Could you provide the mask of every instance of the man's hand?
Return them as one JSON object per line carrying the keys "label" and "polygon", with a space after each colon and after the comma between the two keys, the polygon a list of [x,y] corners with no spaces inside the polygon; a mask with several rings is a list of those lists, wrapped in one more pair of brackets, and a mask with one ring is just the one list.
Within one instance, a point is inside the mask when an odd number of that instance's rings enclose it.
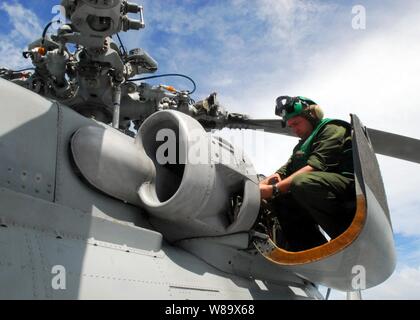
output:
{"label": "man's hand", "polygon": [[274,174],[266,178],[260,182],[260,186],[263,185],[271,185],[275,183],[277,184],[277,183],[281,181],[281,176],[277,173]]}
{"label": "man's hand", "polygon": [[259,186],[261,195],[261,199],[267,199],[265,200],[271,199],[273,193],[273,189],[272,185],[275,184],[279,183],[281,180],[281,176],[277,173],[274,174],[266,178],[259,183]]}
{"label": "man's hand", "polygon": [[273,188],[271,184],[260,184],[259,187],[260,189],[261,199],[267,199],[265,200],[271,199],[273,192]]}

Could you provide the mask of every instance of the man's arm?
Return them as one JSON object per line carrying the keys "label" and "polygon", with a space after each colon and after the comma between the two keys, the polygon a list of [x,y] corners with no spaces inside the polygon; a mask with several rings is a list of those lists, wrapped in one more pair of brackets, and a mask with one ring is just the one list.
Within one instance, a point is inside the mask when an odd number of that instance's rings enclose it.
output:
{"label": "man's arm", "polygon": [[[290,188],[290,186],[294,177],[300,174],[312,172],[316,171],[316,169],[315,169],[309,165],[306,165],[306,166],[302,168],[283,180],[280,180],[280,181],[276,183],[277,188],[279,189],[282,194],[284,194],[288,192]],[[262,199],[270,199],[272,196],[273,192],[273,188],[271,184],[270,185],[264,184],[260,184],[260,188],[261,196]]]}
{"label": "man's arm", "polygon": [[283,194],[287,193],[290,189],[291,184],[294,177],[301,174],[308,173],[316,171],[316,169],[309,165],[306,165],[306,166],[300,169],[285,179],[276,184],[277,187],[280,191]]}

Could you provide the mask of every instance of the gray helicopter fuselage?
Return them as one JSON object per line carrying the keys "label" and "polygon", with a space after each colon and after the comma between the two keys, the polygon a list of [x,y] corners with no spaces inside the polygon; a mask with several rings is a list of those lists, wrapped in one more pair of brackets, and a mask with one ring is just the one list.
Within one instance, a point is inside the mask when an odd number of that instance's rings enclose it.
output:
{"label": "gray helicopter fuselage", "polygon": [[[5,299],[199,299],[275,299],[322,298],[314,285],[286,270],[282,271],[252,250],[247,252],[248,236],[244,233],[221,237],[216,241],[226,250],[230,250],[235,256],[223,255],[218,259],[232,269],[231,273],[215,268],[183,249],[167,242],[150,223],[147,213],[140,207],[112,197],[89,185],[81,176],[72,160],[70,146],[71,137],[79,128],[89,126],[103,128],[108,126],[82,116],[67,107],[39,96],[10,82],[0,79],[1,102],[3,115],[0,121],[0,152],[1,156],[0,183],[0,253],[0,298]],[[240,269],[253,265],[254,271]],[[209,257],[218,253],[208,251]]]}

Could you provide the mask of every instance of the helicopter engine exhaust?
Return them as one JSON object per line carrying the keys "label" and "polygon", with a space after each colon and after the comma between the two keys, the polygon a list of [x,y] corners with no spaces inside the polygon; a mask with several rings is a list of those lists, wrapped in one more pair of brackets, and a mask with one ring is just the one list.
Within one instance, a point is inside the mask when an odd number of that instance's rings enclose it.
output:
{"label": "helicopter engine exhaust", "polygon": [[112,128],[102,125],[82,127],[74,133],[71,142],[73,160],[84,181],[103,192],[122,201],[144,208],[149,214],[153,224],[170,242],[191,237],[223,235],[250,230],[257,217],[260,204],[260,195],[256,173],[249,159],[239,150],[223,139],[207,133],[198,121],[178,111],[167,110],[155,113],[143,123],[136,138],[131,138]]}
{"label": "helicopter engine exhaust", "polygon": [[221,235],[249,230],[255,221],[259,210],[260,197],[257,178],[251,162],[228,142],[218,137],[213,136],[205,131],[198,121],[180,112],[174,111],[162,111],[156,113],[147,119],[140,128],[136,143],[143,146],[146,153],[153,163],[156,173],[152,180],[144,182],[140,188],[138,193],[144,208],[149,212],[152,218],[152,223],[170,240],[178,240],[188,237],[211,236]]}

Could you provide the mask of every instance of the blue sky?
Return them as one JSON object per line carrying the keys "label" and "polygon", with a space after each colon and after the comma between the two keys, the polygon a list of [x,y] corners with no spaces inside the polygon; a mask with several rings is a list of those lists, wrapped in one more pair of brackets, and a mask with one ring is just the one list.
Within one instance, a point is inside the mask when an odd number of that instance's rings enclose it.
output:
{"label": "blue sky", "polygon": [[[348,120],[348,113],[358,114],[365,126],[420,138],[419,78],[420,70],[420,2],[413,0],[401,2],[388,0],[356,1],[262,0],[201,1],[183,0],[173,1],[146,0],[136,2],[144,5],[146,28],[138,32],[120,33],[128,50],[140,46],[159,62],[159,73],[183,73],[195,79],[199,88],[193,97],[198,100],[216,90],[219,94],[219,99],[230,111],[246,113],[256,117],[273,118],[274,99],[280,95],[305,95],[318,102],[328,116]],[[367,299],[420,299],[420,227],[420,201],[416,191],[420,188],[420,165],[379,156],[393,222],[398,258],[397,268],[392,277],[383,284],[364,293]],[[54,17],[50,9],[60,1],[41,0],[35,1],[7,0],[0,3],[0,64],[14,68],[27,66],[27,62],[20,56],[25,45],[40,36],[44,25]],[[252,158],[258,172],[269,174],[286,161],[297,140],[266,134],[262,137],[263,153],[244,143],[244,147]],[[366,10],[366,30],[352,29],[353,5],[363,5]],[[182,88],[190,88],[188,82],[170,78],[165,83]],[[222,130],[221,135],[239,141],[239,131]],[[337,292],[331,296],[338,299],[344,296]]]}

